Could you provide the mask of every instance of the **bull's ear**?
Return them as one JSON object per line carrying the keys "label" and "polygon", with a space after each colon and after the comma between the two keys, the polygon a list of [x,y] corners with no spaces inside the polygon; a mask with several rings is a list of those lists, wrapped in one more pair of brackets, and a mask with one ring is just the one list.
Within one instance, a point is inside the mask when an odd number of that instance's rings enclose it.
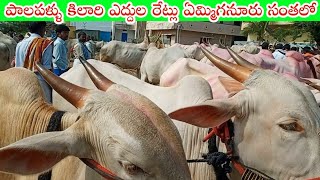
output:
{"label": "bull's ear", "polygon": [[41,173],[49,169],[61,160],[69,155],[73,155],[79,157],[83,157],[87,154],[85,149],[87,149],[85,145],[76,134],[69,131],[64,131],[60,132],[51,132],[39,134],[20,140],[12,144],[7,146],[0,149],[0,171],[8,173],[24,175],[28,175]]}
{"label": "bull's ear", "polygon": [[196,126],[205,128],[218,126],[219,125],[228,120],[237,114],[236,110],[237,108],[236,100],[232,98],[228,98],[230,99],[218,100],[209,100],[203,103],[193,106],[182,108],[170,113],[169,116],[170,118],[188,123]]}
{"label": "bull's ear", "polygon": [[228,97],[231,97],[244,89],[245,89],[244,85],[241,83],[237,81],[232,78],[228,77],[224,77],[220,76],[219,75],[218,80],[222,85],[228,94]]}

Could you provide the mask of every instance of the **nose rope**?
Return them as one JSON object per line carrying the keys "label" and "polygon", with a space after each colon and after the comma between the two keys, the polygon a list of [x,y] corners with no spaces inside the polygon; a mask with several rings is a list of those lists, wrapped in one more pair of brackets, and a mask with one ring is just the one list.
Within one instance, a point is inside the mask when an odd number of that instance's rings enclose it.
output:
{"label": "nose rope", "polygon": [[[238,161],[239,157],[237,156],[233,156],[233,143],[234,129],[232,121],[228,119],[228,121],[210,131],[209,131],[208,135],[204,138],[204,141],[209,140],[209,153],[202,156],[205,159],[199,159],[187,160],[188,163],[193,163],[206,162],[210,165],[214,166],[215,170],[219,169],[219,172],[216,172],[216,176],[226,177],[226,173],[231,173],[232,169],[230,166],[231,161],[234,166],[234,168],[238,171],[241,176],[241,180],[250,180],[254,179],[261,180],[274,180],[274,179],[260,171],[242,164]],[[222,142],[226,145],[227,153],[219,152],[216,146],[215,139],[211,139],[214,137],[220,137]],[[212,147],[210,148],[210,141],[214,145],[211,145],[216,147],[212,152]]]}

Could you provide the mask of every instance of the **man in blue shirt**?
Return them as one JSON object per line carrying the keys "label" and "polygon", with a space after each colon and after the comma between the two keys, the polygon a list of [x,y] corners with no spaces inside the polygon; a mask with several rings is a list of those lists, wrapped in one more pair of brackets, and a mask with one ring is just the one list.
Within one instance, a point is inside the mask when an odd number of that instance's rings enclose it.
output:
{"label": "man in blue shirt", "polygon": [[[52,89],[50,86],[37,71],[33,66],[35,60],[36,61],[40,61],[41,64],[46,68],[50,70],[52,69],[52,61],[53,41],[43,39],[46,29],[46,22],[40,21],[38,22],[33,22],[29,24],[30,37],[27,38],[21,41],[17,44],[15,55],[15,67],[23,67],[27,68],[35,73],[37,76],[44,93],[45,97],[45,99],[48,103],[52,103]],[[37,48],[43,48],[43,50],[39,56],[40,59],[36,59],[37,57],[33,55],[35,51],[31,51]],[[43,40],[38,42],[45,42],[45,46],[42,46],[42,44],[39,44],[33,43],[40,39],[40,40],[42,39]],[[28,62],[24,61],[28,60]]]}
{"label": "man in blue shirt", "polygon": [[61,76],[60,75],[68,70],[69,61],[68,60],[68,50],[66,42],[65,42],[68,38],[70,29],[65,25],[58,25],[56,28],[57,38],[54,42],[53,57],[52,61],[53,63],[53,71],[57,76]]}
{"label": "man in blue shirt", "polygon": [[86,59],[84,60],[90,59],[90,53],[86,46],[84,44],[86,41],[86,33],[84,32],[79,32],[78,35],[78,43],[74,45],[74,49],[73,52],[76,59],[81,59],[79,58]]}
{"label": "man in blue shirt", "polygon": [[54,24],[51,24],[51,26],[50,33],[51,33],[50,37],[51,37],[53,41],[55,41],[57,37],[57,34],[55,30],[56,28],[56,24],[52,23]]}

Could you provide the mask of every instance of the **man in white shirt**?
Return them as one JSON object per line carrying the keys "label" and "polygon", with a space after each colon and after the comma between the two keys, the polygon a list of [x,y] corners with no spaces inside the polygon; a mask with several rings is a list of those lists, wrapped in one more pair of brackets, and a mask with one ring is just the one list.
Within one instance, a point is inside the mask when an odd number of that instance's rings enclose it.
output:
{"label": "man in white shirt", "polygon": [[274,50],[273,55],[274,59],[279,60],[285,59],[286,55],[286,53],[283,49],[283,45],[281,44],[277,44],[275,47],[275,52]]}

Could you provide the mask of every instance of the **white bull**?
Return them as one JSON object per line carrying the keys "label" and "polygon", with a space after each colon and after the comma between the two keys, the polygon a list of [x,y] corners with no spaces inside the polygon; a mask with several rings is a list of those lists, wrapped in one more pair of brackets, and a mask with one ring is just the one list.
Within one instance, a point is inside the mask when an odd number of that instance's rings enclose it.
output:
{"label": "white bull", "polygon": [[308,88],[303,84],[297,81],[286,78],[273,71],[248,68],[233,64],[216,57],[208,51],[203,50],[208,58],[212,60],[216,66],[235,79],[242,83],[245,87],[242,91],[230,98],[219,100],[211,100],[195,106],[187,106],[170,113],[170,117],[201,127],[214,127],[219,125],[234,117],[234,156],[239,156],[239,160],[233,159],[242,165],[253,168],[261,172],[274,179],[299,179],[318,178],[320,174],[320,111],[314,97]]}
{"label": "white bull", "polygon": [[[101,61],[116,64],[122,68],[127,69],[139,69],[141,65],[143,59],[150,45],[154,46],[153,45],[155,44],[150,44],[150,41],[149,36],[145,35],[144,41],[142,43],[136,44],[118,41],[111,41],[107,44],[102,47],[100,51],[100,59]],[[159,34],[155,43],[159,40],[160,36]]]}
{"label": "white bull", "polygon": [[150,47],[147,52],[142,61],[140,69],[141,75],[141,80],[154,84],[159,84],[161,75],[175,62],[180,58],[182,58],[187,57],[187,56],[184,49],[178,46],[173,46],[166,48],[162,49],[158,49],[155,47]]}
{"label": "white bull", "polygon": [[[38,179],[30,175],[41,173],[51,168],[56,164],[53,170],[52,180],[70,179],[93,180],[92,176],[80,166],[70,163],[62,167],[63,163],[57,163],[68,156],[78,157],[83,160],[92,159],[108,169],[121,179],[158,179],[191,180],[180,137],[170,118],[158,107],[148,99],[120,85],[111,83],[105,92],[94,90],[85,89],[69,83],[54,75],[44,68],[37,64],[37,68],[51,86],[73,105],[78,108],[77,112],[66,112],[61,119],[61,125],[56,127],[64,131],[56,132],[45,132],[50,118],[57,110],[44,102],[44,98],[39,83],[35,74],[23,68],[13,68],[6,71],[0,72],[0,106],[0,171],[6,173],[0,173],[0,179],[6,180],[21,179]],[[25,177],[20,175],[29,175]]]}
{"label": "white bull", "polygon": [[186,57],[198,60],[199,61],[205,57],[201,50],[199,46],[199,44],[200,43],[196,42],[195,41],[193,45],[185,45],[177,43],[176,43],[171,46],[178,46],[184,49],[185,51]]}
{"label": "white bull", "polygon": [[[130,75],[120,71],[109,65],[110,64],[94,60],[88,60],[89,63],[106,77],[112,81],[127,87],[132,90],[145,96],[159,106],[164,112],[168,113],[180,107],[198,104],[207,100],[212,99],[211,89],[208,83],[202,78],[195,76],[187,76],[182,79],[173,87],[165,88],[152,85],[144,82]],[[178,129],[183,141],[183,145],[187,159],[202,159],[202,153],[208,153],[208,142],[202,142],[203,137],[205,137],[208,132],[208,128],[201,128],[177,121],[174,122]],[[76,65],[60,77],[81,87],[92,88],[96,88],[92,81],[90,79],[82,65]],[[189,164],[191,175],[193,180],[215,180],[215,174],[212,167],[204,163],[195,163]],[[53,91],[53,102],[55,107],[61,110],[75,111],[75,108],[57,93]]]}
{"label": "white bull", "polygon": [[237,53],[242,53],[240,52],[244,51],[250,54],[258,54],[260,52],[260,48],[257,46],[253,44],[247,44],[243,45],[233,45],[232,44],[231,49]]}

